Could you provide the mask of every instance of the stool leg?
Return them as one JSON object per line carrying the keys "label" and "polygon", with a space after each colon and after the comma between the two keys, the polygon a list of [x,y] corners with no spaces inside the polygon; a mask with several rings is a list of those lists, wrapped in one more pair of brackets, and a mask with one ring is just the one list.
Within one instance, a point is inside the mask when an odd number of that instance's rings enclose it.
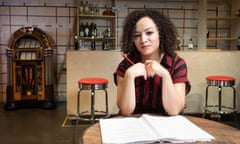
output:
{"label": "stool leg", "polygon": [[205,101],[205,107],[208,107],[208,92],[209,84],[206,88],[206,92],[205,96],[206,94]]}
{"label": "stool leg", "polygon": [[233,87],[232,86],[233,92],[233,108],[235,111],[236,107],[236,89]]}
{"label": "stool leg", "polygon": [[108,117],[108,94],[106,89],[104,89],[105,93],[105,98],[106,110],[106,114]]}
{"label": "stool leg", "polygon": [[233,93],[233,107],[234,113],[233,111],[234,118],[238,128],[240,128],[239,119],[238,121],[237,111],[235,110],[236,108],[236,91],[235,87],[232,87]]}
{"label": "stool leg", "polygon": [[206,88],[205,97],[205,104],[204,113],[202,117],[205,118],[206,114],[207,110],[206,112],[206,108],[208,107],[208,92],[209,84]]}
{"label": "stool leg", "polygon": [[219,97],[218,110],[221,111],[222,103],[222,87],[220,85],[218,89],[218,95],[219,93],[218,97]]}
{"label": "stool leg", "polygon": [[77,114],[79,117],[80,113],[80,96],[81,88],[78,92],[77,97]]}
{"label": "stool leg", "polygon": [[95,120],[95,90],[92,89],[91,92],[91,122],[94,122]]}

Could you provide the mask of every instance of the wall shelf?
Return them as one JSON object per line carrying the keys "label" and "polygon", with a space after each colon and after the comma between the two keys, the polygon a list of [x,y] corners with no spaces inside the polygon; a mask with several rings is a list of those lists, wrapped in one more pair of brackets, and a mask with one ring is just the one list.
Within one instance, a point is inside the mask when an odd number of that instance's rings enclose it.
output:
{"label": "wall shelf", "polygon": [[206,18],[209,20],[240,20],[240,17],[208,17],[210,18]]}
{"label": "wall shelf", "polygon": [[91,15],[83,14],[79,14],[78,18],[79,16],[79,18],[90,19],[115,19],[115,16],[99,15]]}
{"label": "wall shelf", "polygon": [[237,40],[237,38],[229,38],[225,37],[227,38],[209,38],[206,40],[210,41],[214,41],[221,40],[230,41]]}
{"label": "wall shelf", "polygon": [[[104,3],[104,1],[95,8],[99,10],[98,11],[97,13],[88,13],[79,10],[83,7],[81,6],[82,1],[78,0],[78,5],[76,11],[76,24],[75,33],[74,38],[75,36],[75,40],[79,41],[79,49],[100,50],[112,50],[116,49],[117,42],[116,25],[116,14],[111,11],[111,8],[115,6],[115,0],[113,0],[107,4],[105,2],[109,2],[106,0]],[[106,4],[106,8],[103,6]],[[78,44],[75,44],[75,47],[78,45]],[[88,6],[92,5],[93,4],[89,4]],[[84,5],[83,5],[84,8],[86,6]],[[90,25],[93,24],[92,26]]]}

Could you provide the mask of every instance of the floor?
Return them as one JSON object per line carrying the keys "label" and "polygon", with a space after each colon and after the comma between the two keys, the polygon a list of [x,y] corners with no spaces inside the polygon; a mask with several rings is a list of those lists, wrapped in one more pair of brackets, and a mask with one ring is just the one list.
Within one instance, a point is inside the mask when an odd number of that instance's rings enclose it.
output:
{"label": "floor", "polygon": [[[20,109],[11,111],[4,110],[4,105],[0,103],[0,136],[1,144],[80,144],[80,139],[83,132],[90,124],[88,123],[83,123],[74,127],[74,121],[66,119],[66,103],[58,103],[57,108],[55,109],[49,109],[49,110],[37,108]],[[231,119],[233,118],[227,119],[225,118],[222,122],[230,125],[234,127],[237,127],[236,123]],[[200,116],[199,114],[194,116]]]}
{"label": "floor", "polygon": [[90,125],[87,124],[79,125],[75,127],[72,125],[68,125],[64,124],[66,116],[66,103],[59,103],[56,109],[48,109],[50,110],[36,108],[26,109],[20,109],[12,111],[4,111],[4,105],[0,104],[1,108],[0,109],[0,139],[2,144],[79,144],[79,140],[81,136],[83,131]]}

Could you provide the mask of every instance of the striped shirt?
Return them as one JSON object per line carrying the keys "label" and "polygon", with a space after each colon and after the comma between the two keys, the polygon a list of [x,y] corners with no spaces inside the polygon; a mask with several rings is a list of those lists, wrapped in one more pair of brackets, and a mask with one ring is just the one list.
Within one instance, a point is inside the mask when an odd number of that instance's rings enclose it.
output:
{"label": "striped shirt", "polygon": [[[135,78],[135,86],[136,102],[136,106],[134,112],[135,113],[156,113],[165,114],[165,111],[163,107],[162,100],[162,78],[158,76],[153,76],[155,77],[149,78],[145,81],[143,77],[139,77]],[[185,61],[180,57],[176,54],[174,58],[170,56],[165,54],[161,62],[161,66],[162,64],[169,72],[172,78],[173,83],[178,83],[182,82],[186,83],[186,93],[188,93],[190,89],[190,85],[187,76],[187,67]],[[126,71],[131,65],[125,58],[118,66],[117,70],[114,74],[116,81],[116,75],[117,75],[123,78]]]}

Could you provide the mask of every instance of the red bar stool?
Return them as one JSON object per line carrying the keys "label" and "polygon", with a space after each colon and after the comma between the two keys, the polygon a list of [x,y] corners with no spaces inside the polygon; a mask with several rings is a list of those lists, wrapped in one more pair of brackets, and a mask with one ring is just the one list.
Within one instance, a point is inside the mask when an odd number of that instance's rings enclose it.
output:
{"label": "red bar stool", "polygon": [[[213,76],[208,76],[206,77],[207,85],[206,89],[205,106],[205,112],[203,116],[204,118],[205,116],[205,115],[210,113],[221,114],[225,114],[234,113],[234,116],[237,123],[238,119],[237,121],[236,100],[236,91],[234,86],[235,84],[235,79],[234,77],[218,75],[211,75]],[[232,89],[232,105],[224,105],[222,102],[222,93],[223,87],[227,87]],[[209,87],[218,87],[218,104],[214,105],[215,104],[209,104],[208,101],[208,91]]]}
{"label": "red bar stool", "polygon": [[[79,89],[77,97],[77,113],[80,119],[89,121],[94,122],[96,121],[94,120],[99,120],[99,118],[106,118],[110,116],[108,110],[108,95],[107,90],[108,80],[104,78],[83,78],[79,80],[78,79]],[[84,90],[90,90],[91,94],[91,107],[90,111],[85,111],[81,112],[80,109],[80,100],[81,92]],[[105,110],[96,110],[95,107],[95,91],[98,90],[103,90],[105,93]],[[100,117],[97,118],[95,113],[101,114]],[[89,116],[88,114],[90,114],[90,118]]]}

